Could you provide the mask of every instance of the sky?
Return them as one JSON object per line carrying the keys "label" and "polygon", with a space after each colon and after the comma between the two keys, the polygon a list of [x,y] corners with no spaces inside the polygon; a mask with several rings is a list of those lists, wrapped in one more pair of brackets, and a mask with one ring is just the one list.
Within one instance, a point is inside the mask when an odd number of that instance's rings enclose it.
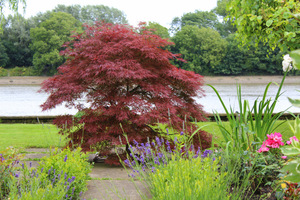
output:
{"label": "sky", "polygon": [[27,4],[25,15],[22,10],[21,13],[27,18],[33,16],[40,12],[44,12],[48,10],[52,10],[54,8],[59,4],[70,5],[79,4],[83,6],[86,5],[103,5],[116,8],[124,12],[130,25],[136,26],[141,21],[150,22],[156,22],[168,28],[169,28],[172,21],[174,17],[180,17],[184,14],[189,12],[193,12],[196,10],[205,11],[209,11],[217,6],[217,0],[150,0],[146,1],[142,0],[46,0],[26,0]]}

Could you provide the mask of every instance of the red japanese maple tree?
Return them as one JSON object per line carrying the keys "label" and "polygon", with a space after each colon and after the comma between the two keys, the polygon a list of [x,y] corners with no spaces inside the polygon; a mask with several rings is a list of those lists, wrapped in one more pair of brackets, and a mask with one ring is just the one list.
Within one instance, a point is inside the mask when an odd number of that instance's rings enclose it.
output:
{"label": "red japanese maple tree", "polygon": [[[101,23],[92,26],[86,26],[85,33],[74,36],[74,40],[65,45],[66,49],[61,53],[68,59],[58,70],[58,74],[42,83],[42,91],[51,94],[42,106],[43,110],[51,109],[60,104],[65,103],[69,107],[75,107],[84,114],[81,118],[75,118],[71,116],[62,116],[56,119],[55,123],[61,127],[66,124],[77,127],[69,136],[73,143],[82,143],[83,150],[89,150],[91,146],[103,141],[107,141],[112,145],[120,143],[120,138],[124,143],[123,131],[127,134],[129,142],[135,140],[140,142],[157,135],[148,125],[158,122],[167,123],[171,121],[173,126],[180,129],[185,118],[191,117],[204,122],[206,118],[201,106],[195,102],[194,97],[203,95],[202,87],[203,77],[190,71],[179,69],[169,62],[173,59],[180,59],[178,55],[173,54],[164,48],[173,43],[141,28],[135,28],[125,25],[117,25]],[[198,138],[196,144],[201,145],[203,149],[211,146],[211,135],[201,130]],[[87,100],[87,105],[78,100],[83,98]]]}

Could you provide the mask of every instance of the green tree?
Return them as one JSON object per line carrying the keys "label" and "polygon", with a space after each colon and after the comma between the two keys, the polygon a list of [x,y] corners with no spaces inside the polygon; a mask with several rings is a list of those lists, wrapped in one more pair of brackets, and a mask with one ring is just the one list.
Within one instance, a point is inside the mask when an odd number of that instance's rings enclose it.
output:
{"label": "green tree", "polygon": [[185,26],[189,25],[196,26],[199,28],[203,27],[208,28],[216,29],[216,27],[219,22],[216,14],[211,11],[199,11],[197,10],[193,13],[188,13],[184,14],[181,18],[178,17],[174,18],[171,24],[171,28],[170,28],[172,32],[176,32],[180,30]]}
{"label": "green tree", "polygon": [[173,52],[180,53],[185,60],[189,62],[186,63],[178,64],[182,69],[193,71],[200,74],[210,74],[213,68],[218,65],[224,56],[226,47],[226,42],[220,35],[217,31],[210,28],[203,27],[199,28],[196,26],[186,25],[179,31],[176,34],[172,39],[176,45],[172,49]]}
{"label": "green tree", "polygon": [[8,55],[9,59],[7,63],[7,67],[12,67],[19,66],[19,67],[26,66],[24,67],[32,66],[32,59],[33,53],[29,47],[29,45],[31,42],[30,32],[30,28],[34,28],[34,24],[30,23],[30,21],[25,19],[24,17],[16,15],[12,16],[13,15],[9,15],[5,21],[4,23],[3,30],[3,34],[1,35],[0,36],[4,46],[5,46],[7,55]]}
{"label": "green tree", "polygon": [[154,22],[149,22],[148,25],[145,26],[145,28],[146,28],[153,32],[153,34],[160,36],[160,37],[165,39],[170,38],[170,36],[167,28],[163,26],[158,23]]}
{"label": "green tree", "polygon": [[[240,42],[236,40],[235,36],[232,34],[226,38],[227,42],[227,49],[226,54],[222,60],[222,62],[213,69],[213,73],[219,75],[266,75],[264,74],[273,75],[278,75],[282,73],[282,69],[277,67],[282,63],[282,53],[279,52],[279,48],[275,48],[275,50],[270,49],[268,44],[259,43],[257,47],[252,41],[247,47],[239,48]],[[268,54],[268,57],[265,55]]]}
{"label": "green tree", "polygon": [[229,20],[225,20],[225,19],[228,15],[228,10],[227,12],[226,7],[229,2],[229,0],[218,0],[217,3],[217,7],[213,9],[213,12],[218,16],[220,23],[216,24],[216,28],[223,37],[227,37],[227,36],[236,32],[236,28],[234,24]]}
{"label": "green tree", "polygon": [[0,0],[0,22],[1,26],[0,29],[2,32],[2,25],[4,18],[3,9],[5,5],[8,5],[9,10],[11,10],[15,12],[16,14],[20,6],[20,4],[23,5],[23,8],[25,12],[26,4],[26,0]]}
{"label": "green tree", "polygon": [[268,42],[273,49],[277,46],[283,51],[299,49],[300,47],[300,4],[298,0],[291,0],[287,1],[283,0],[269,1],[271,0],[231,0],[228,6],[229,17],[236,26],[239,40],[246,44],[253,40],[257,41]]}
{"label": "green tree", "polygon": [[0,41],[0,67],[5,67],[7,64],[9,60],[9,58],[6,52],[6,49],[2,43],[2,41]]}
{"label": "green tree", "polygon": [[51,75],[55,73],[58,66],[60,66],[64,62],[64,58],[58,53],[62,50],[62,45],[67,41],[69,41],[73,30],[80,30],[81,24],[79,21],[74,18],[71,14],[60,12],[57,13],[53,12],[48,20],[46,20],[37,27],[30,30],[30,34],[32,38],[32,44],[30,45],[31,49],[35,52],[33,56],[33,63],[36,73],[40,74],[44,74]]}
{"label": "green tree", "polygon": [[63,12],[71,14],[72,16],[83,23],[94,24],[95,21],[103,21],[103,20],[108,23],[123,24],[127,24],[128,22],[124,13],[121,11],[115,8],[102,5],[89,5],[81,7],[80,5],[73,5],[69,6],[63,5],[59,5],[52,11],[57,12]]}

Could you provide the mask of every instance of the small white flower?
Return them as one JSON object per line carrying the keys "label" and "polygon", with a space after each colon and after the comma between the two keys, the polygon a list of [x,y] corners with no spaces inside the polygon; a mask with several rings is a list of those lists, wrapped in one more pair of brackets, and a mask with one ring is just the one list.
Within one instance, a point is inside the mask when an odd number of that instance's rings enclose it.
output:
{"label": "small white flower", "polygon": [[293,68],[292,67],[291,62],[288,62],[285,60],[282,61],[283,70],[284,72],[289,71]]}
{"label": "small white flower", "polygon": [[283,70],[284,72],[289,71],[293,68],[291,62],[292,64],[292,60],[290,56],[288,55],[290,54],[286,54],[283,58],[282,64],[283,68]]}
{"label": "small white flower", "polygon": [[292,58],[288,55],[290,54],[286,54],[283,58],[284,60],[288,62],[292,62]]}

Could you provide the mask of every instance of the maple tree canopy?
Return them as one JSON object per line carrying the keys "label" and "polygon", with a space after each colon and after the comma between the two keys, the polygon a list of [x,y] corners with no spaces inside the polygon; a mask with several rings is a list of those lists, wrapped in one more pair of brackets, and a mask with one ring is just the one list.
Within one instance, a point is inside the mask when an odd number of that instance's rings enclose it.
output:
{"label": "maple tree canopy", "polygon": [[[119,144],[121,139],[125,142],[120,124],[127,135],[130,143],[134,139],[138,141],[145,141],[147,137],[152,138],[157,135],[148,125],[158,122],[167,123],[171,121],[174,127],[180,129],[185,118],[192,117],[198,121],[206,121],[205,115],[200,105],[195,102],[194,98],[204,95],[201,86],[203,82],[202,76],[190,71],[179,69],[170,63],[170,59],[180,59],[179,55],[173,54],[164,48],[173,43],[153,34],[142,27],[136,28],[125,25],[118,25],[99,23],[93,26],[86,26],[85,33],[74,36],[74,40],[65,44],[66,49],[60,53],[68,59],[65,63],[58,68],[58,74],[43,82],[41,90],[50,94],[45,103],[41,105],[43,110],[51,109],[60,104],[64,103],[69,107],[77,108],[83,115],[79,118],[71,118],[71,116],[63,116],[56,119],[55,123],[61,127],[67,123],[73,126],[71,137],[74,143],[82,142],[82,146],[86,151],[92,146],[102,141],[107,141],[111,144]],[[202,148],[210,147],[211,136],[202,131],[200,135]],[[86,98],[87,105],[77,100]]]}

